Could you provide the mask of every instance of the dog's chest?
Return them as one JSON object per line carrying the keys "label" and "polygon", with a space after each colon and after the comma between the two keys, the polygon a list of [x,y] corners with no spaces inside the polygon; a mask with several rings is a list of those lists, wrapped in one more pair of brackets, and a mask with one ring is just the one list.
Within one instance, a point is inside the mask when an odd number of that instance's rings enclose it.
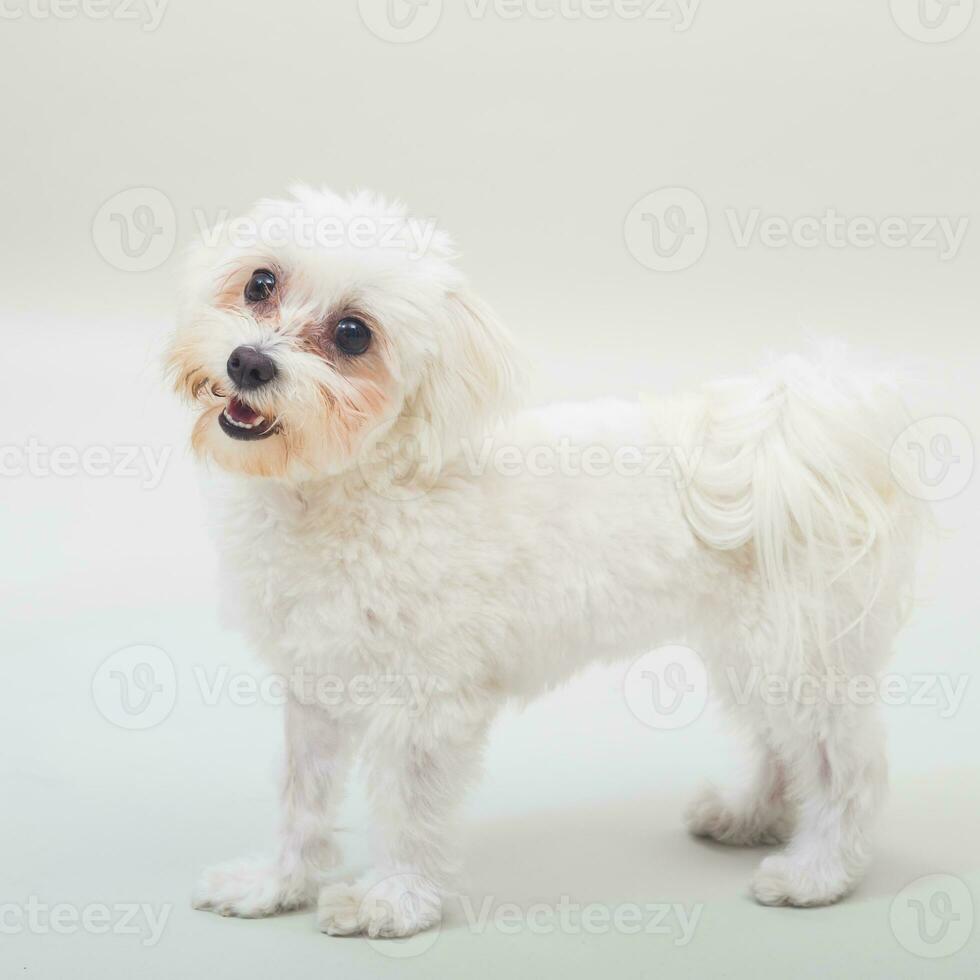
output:
{"label": "dog's chest", "polygon": [[238,499],[229,510],[225,523],[228,533],[223,552],[230,595],[260,652],[282,670],[301,664],[319,671],[344,671],[367,668],[375,651],[379,657],[388,657],[406,628],[406,611],[397,601],[398,591],[390,588],[394,569],[411,574],[412,558],[365,515],[345,511],[337,501],[307,500],[289,494]]}

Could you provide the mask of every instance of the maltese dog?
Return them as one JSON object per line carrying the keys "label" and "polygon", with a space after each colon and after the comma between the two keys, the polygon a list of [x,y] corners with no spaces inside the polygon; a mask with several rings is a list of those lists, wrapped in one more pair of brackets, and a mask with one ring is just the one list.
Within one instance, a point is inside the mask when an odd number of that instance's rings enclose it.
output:
{"label": "maltese dog", "polygon": [[[209,868],[195,887],[195,907],[255,918],[317,903],[319,928],[332,935],[409,936],[439,922],[457,870],[451,828],[454,812],[478,772],[489,726],[502,704],[550,690],[589,664],[629,658],[680,641],[703,657],[713,693],[739,717],[756,758],[752,776],[738,786],[703,791],[686,813],[690,832],[730,844],[786,843],[761,862],[750,887],[766,905],[818,906],[834,902],[853,889],[869,862],[871,826],[887,780],[882,730],[873,702],[849,695],[852,680],[873,677],[885,660],[907,609],[922,514],[897,481],[889,448],[907,420],[889,379],[842,365],[791,358],[772,362],[753,377],[708,385],[690,397],[643,401],[610,400],[518,410],[521,373],[512,340],[454,266],[451,242],[441,231],[370,193],[342,196],[301,187],[213,230],[190,254],[185,296],[167,361],[175,387],[196,409],[191,445],[225,480],[218,523],[224,583],[241,608],[236,620],[269,666],[288,680],[280,837],[274,856]],[[341,879],[332,828],[347,771],[356,757],[364,767],[376,832],[373,867],[354,881]],[[772,698],[750,680],[758,671],[809,697]]]}

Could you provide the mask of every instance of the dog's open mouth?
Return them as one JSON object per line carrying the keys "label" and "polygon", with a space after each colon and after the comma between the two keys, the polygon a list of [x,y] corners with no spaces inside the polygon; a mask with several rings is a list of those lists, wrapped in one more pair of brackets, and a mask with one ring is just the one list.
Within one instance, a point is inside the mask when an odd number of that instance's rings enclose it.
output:
{"label": "dog's open mouth", "polygon": [[279,428],[274,420],[270,421],[235,397],[231,397],[219,417],[219,423],[223,431],[232,438],[245,441],[263,439],[273,435]]}

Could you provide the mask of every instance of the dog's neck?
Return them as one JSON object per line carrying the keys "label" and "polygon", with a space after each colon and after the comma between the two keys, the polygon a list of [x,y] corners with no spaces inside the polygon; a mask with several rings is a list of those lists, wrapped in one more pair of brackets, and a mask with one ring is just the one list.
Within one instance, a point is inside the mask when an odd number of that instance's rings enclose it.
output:
{"label": "dog's neck", "polygon": [[300,480],[284,480],[256,477],[233,477],[222,483],[216,494],[219,504],[224,503],[255,531],[262,527],[272,531],[305,535],[315,531],[339,538],[349,538],[357,534],[359,528],[378,524],[385,519],[383,514],[403,504],[366,490],[363,476],[356,469],[345,473]]}

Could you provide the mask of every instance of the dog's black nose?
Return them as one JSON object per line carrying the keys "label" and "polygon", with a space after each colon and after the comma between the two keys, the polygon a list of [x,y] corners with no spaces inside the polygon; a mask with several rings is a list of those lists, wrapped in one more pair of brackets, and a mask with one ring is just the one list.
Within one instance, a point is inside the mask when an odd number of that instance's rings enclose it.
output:
{"label": "dog's black nose", "polygon": [[249,390],[258,388],[270,382],[276,375],[276,366],[270,357],[247,346],[239,346],[232,353],[227,362],[227,372],[232,381],[241,389]]}

